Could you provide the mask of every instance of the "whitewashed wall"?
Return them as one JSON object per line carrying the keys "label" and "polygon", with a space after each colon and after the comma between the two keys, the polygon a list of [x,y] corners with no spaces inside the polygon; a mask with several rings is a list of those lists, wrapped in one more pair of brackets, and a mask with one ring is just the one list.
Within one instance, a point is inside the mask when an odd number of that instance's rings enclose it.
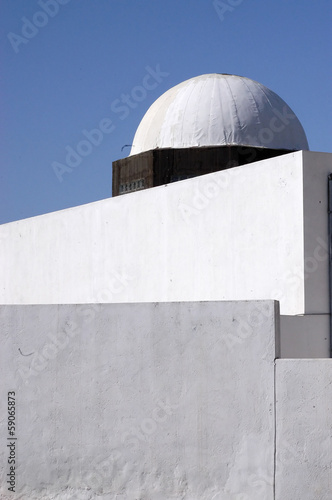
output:
{"label": "whitewashed wall", "polygon": [[[227,300],[248,300],[279,299],[282,315],[289,316],[306,314],[326,316],[329,312],[328,283],[327,175],[332,171],[332,154],[298,152],[248,165],[94,203],[0,226],[0,304],[40,304],[106,302]],[[311,330],[304,329],[301,334],[307,339],[302,344],[319,343],[319,348],[301,350],[301,355],[328,356],[328,331],[319,329],[313,339]],[[292,332],[282,331],[282,354],[287,356],[289,339],[293,346]],[[319,324],[327,324],[326,318],[321,318]]]}
{"label": "whitewashed wall", "polygon": [[275,423],[274,416],[274,360],[278,353],[278,313],[275,302],[121,304],[44,306],[0,306],[0,321],[2,336],[0,355],[0,385],[1,435],[5,443],[7,435],[7,391],[14,391],[16,400],[16,447],[15,494],[8,491],[6,483],[8,448],[0,446],[1,472],[0,497],[4,500],[90,500],[98,498],[108,500],[134,500],[138,498],[153,500],[179,499],[188,500],[269,500],[273,500]]}
{"label": "whitewashed wall", "polygon": [[98,498],[106,500],[164,499],[202,500],[329,500],[331,495],[331,432],[332,360],[277,360],[279,339],[278,310],[274,302],[256,302],[116,304],[0,306],[0,324],[2,335],[0,355],[0,431],[3,443],[7,442],[7,398],[8,392],[15,392],[15,492],[8,492],[9,448],[5,445],[0,448],[0,497],[4,500],[91,500]]}
{"label": "whitewashed wall", "polygon": [[[1,226],[1,257],[0,261],[1,303],[79,303],[98,302],[104,297],[115,302],[132,301],[211,300],[268,298],[281,293],[281,314],[301,314],[305,312],[303,270],[303,191],[302,152],[241,167],[86,205]],[[286,274],[297,268],[299,278],[288,284]]]}
{"label": "whitewashed wall", "polygon": [[290,500],[294,499],[309,500],[330,500],[332,488],[332,442],[331,423],[332,401],[332,361],[319,359],[311,360],[277,360],[276,365],[277,430],[276,479],[276,500]]}
{"label": "whitewashed wall", "polygon": [[329,174],[332,174],[332,154],[322,153],[304,152],[303,159],[303,192],[304,204],[303,208],[304,224],[305,229],[304,234],[304,268],[305,290],[305,310],[306,314],[329,314],[329,310],[328,253],[328,196],[327,179]]}

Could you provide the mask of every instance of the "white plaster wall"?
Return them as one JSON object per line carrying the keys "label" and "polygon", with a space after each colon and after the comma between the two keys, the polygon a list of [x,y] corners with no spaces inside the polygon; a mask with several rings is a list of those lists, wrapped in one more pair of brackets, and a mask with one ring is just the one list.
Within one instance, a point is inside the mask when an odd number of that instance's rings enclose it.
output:
{"label": "white plaster wall", "polygon": [[303,203],[304,225],[304,257],[303,268],[294,267],[287,279],[288,284],[291,289],[293,282],[304,282],[305,292],[305,316],[281,316],[281,356],[291,358],[311,357],[316,358],[330,357],[330,333],[329,314],[330,310],[329,297],[329,267],[328,210],[328,175],[332,173],[332,155],[327,153],[317,153],[307,151],[303,153]]}
{"label": "white plaster wall", "polygon": [[[274,360],[278,352],[278,315],[275,302],[121,304],[44,306],[0,306],[0,319],[3,338],[0,353],[0,375],[2,382],[0,392],[1,416],[6,414],[7,391],[15,391],[17,414],[17,447],[16,494],[8,493],[5,480],[7,452],[5,446],[0,447],[1,469],[1,499],[57,500],[134,499],[164,500],[170,498],[188,500],[272,500],[274,477]],[[7,437],[6,420],[0,422],[3,442]]]}
{"label": "white plaster wall", "polygon": [[328,251],[329,247],[328,234],[328,175],[332,173],[332,154],[326,153],[322,153],[304,152],[303,158],[304,196],[304,222],[305,226],[304,239],[304,278],[306,283],[305,290],[305,306],[306,314],[329,314],[330,310],[329,297],[329,268]]}
{"label": "white plaster wall", "polygon": [[332,403],[332,361],[319,359],[307,360],[276,360],[276,396],[277,400],[276,411],[277,432],[276,477],[276,500],[330,500],[332,488],[332,425],[331,421]]}
{"label": "white plaster wall", "polygon": [[[302,151],[244,166],[110,199],[1,226],[0,275],[0,302],[4,304],[19,304],[160,301],[280,299],[282,315],[304,314],[305,305],[304,249]],[[311,161],[315,163],[315,153]]]}

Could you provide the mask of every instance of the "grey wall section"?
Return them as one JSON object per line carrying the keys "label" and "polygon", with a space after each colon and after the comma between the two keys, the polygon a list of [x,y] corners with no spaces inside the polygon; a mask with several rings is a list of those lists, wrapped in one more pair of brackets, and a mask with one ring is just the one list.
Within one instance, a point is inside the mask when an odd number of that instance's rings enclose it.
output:
{"label": "grey wall section", "polygon": [[290,290],[294,282],[304,279],[305,287],[305,316],[281,316],[281,356],[287,358],[330,358],[330,333],[329,314],[330,310],[329,275],[328,205],[328,177],[332,170],[331,155],[327,153],[317,153],[306,151],[303,153],[303,199],[304,233],[304,247],[303,276],[299,273],[299,269],[295,266],[288,278]]}
{"label": "grey wall section", "polygon": [[[274,301],[228,302],[67,305],[0,306],[0,317],[3,336],[1,352],[1,414],[6,415],[7,391],[15,391],[17,413],[17,445],[16,494],[8,493],[6,483],[7,464],[2,472],[1,498],[84,500],[98,498],[110,500],[146,498],[150,500],[174,498],[192,500],[272,500],[274,485],[274,360],[278,353],[275,340],[278,336],[278,316]],[[4,443],[7,436],[6,422],[1,420],[1,434]],[[1,463],[6,464],[8,449],[1,446]]]}
{"label": "grey wall section", "polygon": [[329,358],[330,354],[330,340],[329,336],[330,322],[330,316],[327,314],[312,314],[314,315],[292,316],[280,316],[280,338],[281,350],[280,354],[282,358]]}
{"label": "grey wall section", "polygon": [[331,421],[332,399],[332,361],[319,359],[309,360],[277,360],[276,364],[277,430],[276,491],[276,500],[330,500],[332,495],[332,467],[331,463],[332,453]]}
{"label": "grey wall section", "polygon": [[328,255],[329,251],[328,230],[328,177],[332,172],[331,154],[323,153],[303,152],[303,202],[305,230],[304,233],[304,279],[306,283],[305,292],[305,308],[306,314],[329,314],[330,310],[329,297],[329,262]]}

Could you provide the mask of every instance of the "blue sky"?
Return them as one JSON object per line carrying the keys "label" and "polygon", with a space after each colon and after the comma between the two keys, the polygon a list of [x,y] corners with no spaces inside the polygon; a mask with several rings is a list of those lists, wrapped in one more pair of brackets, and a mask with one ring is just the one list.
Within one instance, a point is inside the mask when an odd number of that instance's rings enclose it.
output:
{"label": "blue sky", "polygon": [[[131,148],[120,149],[131,142],[138,124],[151,103],[168,89],[186,79],[205,73],[230,73],[249,77],[265,85],[281,96],[298,116],[306,132],[311,150],[332,152],[332,106],[331,102],[332,74],[332,2],[327,0],[224,0],[217,9],[213,0],[180,1],[128,0],[2,0],[0,8],[1,70],[1,115],[0,224],[106,198],[111,195],[112,161],[128,155]],[[100,130],[92,136],[95,143],[80,151],[85,154],[78,159],[71,153],[95,128]],[[61,170],[69,153],[73,167],[57,176],[54,169]],[[144,82],[148,82],[144,93],[142,87]]]}

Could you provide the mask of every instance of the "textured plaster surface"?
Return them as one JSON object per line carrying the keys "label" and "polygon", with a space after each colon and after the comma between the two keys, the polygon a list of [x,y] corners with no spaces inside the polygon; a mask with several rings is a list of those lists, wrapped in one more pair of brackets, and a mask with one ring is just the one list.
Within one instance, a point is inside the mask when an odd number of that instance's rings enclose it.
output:
{"label": "textured plaster surface", "polygon": [[276,396],[277,400],[276,411],[277,432],[276,477],[276,500],[331,500],[332,494],[332,359],[315,359],[303,360],[276,360]]}
{"label": "textured plaster surface", "polygon": [[229,302],[11,306],[1,306],[0,313],[2,335],[0,356],[1,396],[1,436],[4,443],[7,435],[5,419],[7,391],[15,391],[17,411],[17,492],[8,494],[5,482],[7,452],[5,446],[0,448],[1,463],[5,465],[1,473],[2,483],[0,493],[1,499],[48,500],[136,499],[157,500],[173,499],[198,500],[272,500],[274,480],[274,360],[276,356],[275,337],[279,333],[275,317],[275,303],[271,301]]}
{"label": "textured plaster surface", "polygon": [[93,203],[0,226],[0,304],[34,304],[219,300],[280,300],[281,315],[305,314],[305,285],[312,276],[304,279],[303,165],[302,151],[247,165]]}
{"label": "textured plaster surface", "polygon": [[329,250],[328,229],[328,177],[332,172],[332,155],[327,153],[321,153],[305,152],[303,158],[303,172],[304,180],[303,184],[304,194],[304,220],[305,224],[304,243],[304,275],[306,283],[305,303],[306,314],[329,314],[329,263],[328,254]]}
{"label": "textured plaster surface", "polygon": [[329,314],[317,314],[311,315],[310,314],[299,316],[280,316],[280,341],[281,349],[280,356],[283,358],[330,358],[330,318]]}

